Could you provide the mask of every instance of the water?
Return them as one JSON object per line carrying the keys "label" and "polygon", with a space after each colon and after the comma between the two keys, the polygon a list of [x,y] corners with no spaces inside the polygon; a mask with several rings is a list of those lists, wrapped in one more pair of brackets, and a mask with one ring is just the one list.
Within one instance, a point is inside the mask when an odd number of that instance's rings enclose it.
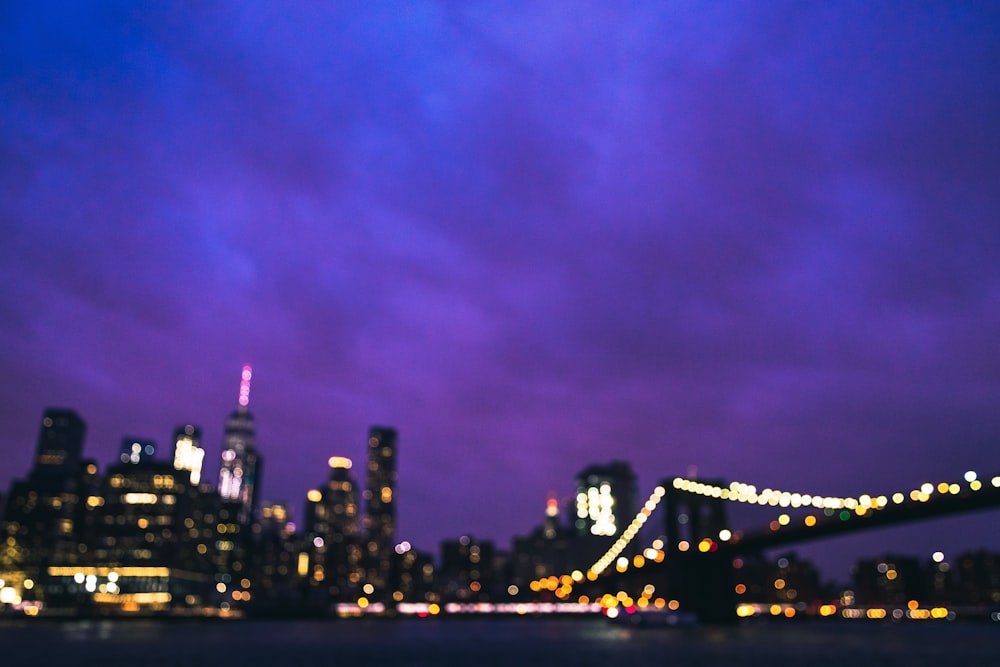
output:
{"label": "water", "polygon": [[162,665],[255,667],[267,665],[308,666],[508,666],[556,665],[560,667],[622,665],[740,666],[822,665],[935,667],[997,664],[1000,650],[1000,625],[961,623],[908,623],[756,622],[732,628],[653,629],[614,626],[601,619],[561,619],[497,618],[483,619],[292,621],[174,621],[128,620],[57,622],[20,620],[0,622],[0,657],[3,665],[137,667]]}

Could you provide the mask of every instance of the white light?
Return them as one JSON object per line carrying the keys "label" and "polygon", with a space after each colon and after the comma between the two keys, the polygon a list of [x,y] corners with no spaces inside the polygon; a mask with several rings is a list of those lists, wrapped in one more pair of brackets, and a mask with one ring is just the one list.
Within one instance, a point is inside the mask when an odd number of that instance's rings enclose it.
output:
{"label": "white light", "polygon": [[965,481],[970,482],[976,481],[978,477],[976,472],[970,470],[965,473],[964,477]]}

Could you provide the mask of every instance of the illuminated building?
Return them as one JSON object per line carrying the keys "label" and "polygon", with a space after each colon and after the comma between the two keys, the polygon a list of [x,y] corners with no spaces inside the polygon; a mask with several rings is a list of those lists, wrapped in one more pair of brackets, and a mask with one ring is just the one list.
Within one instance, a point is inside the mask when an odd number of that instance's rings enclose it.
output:
{"label": "illuminated building", "polygon": [[252,415],[248,410],[252,369],[247,364],[242,370],[238,406],[229,416],[226,422],[221,460],[219,484],[218,491],[223,501],[235,504],[238,508],[238,521],[244,526],[249,525],[253,518],[257,499],[261,461],[256,448],[255,424]]}
{"label": "illuminated building", "polygon": [[137,464],[143,461],[150,461],[155,457],[156,449],[155,441],[129,437],[122,438],[120,449],[120,459],[121,463],[130,464]]}
{"label": "illuminated building", "polygon": [[313,586],[322,586],[334,600],[357,588],[361,578],[361,549],[359,537],[357,485],[351,471],[352,463],[350,459],[336,456],[328,460],[330,470],[328,480],[321,488],[312,490],[308,493],[305,508],[304,528],[307,548],[310,554],[310,578]]}
{"label": "illuminated building", "polygon": [[74,411],[62,409],[46,409],[41,421],[34,465],[27,479],[13,482],[3,513],[3,531],[0,535],[0,578],[6,581],[7,595],[26,600],[45,598],[41,583],[48,565],[55,560],[70,560],[74,562],[86,556],[81,550],[78,536],[81,508],[81,497],[96,478],[97,468],[93,463],[81,460],[85,424]]}
{"label": "illuminated building", "polygon": [[577,477],[576,514],[575,527],[578,535],[590,535],[602,537],[612,537],[618,535],[631,521],[636,511],[637,479],[629,464],[622,461],[614,461],[606,465],[592,465],[580,472]]}
{"label": "illuminated building", "polygon": [[396,458],[397,432],[392,428],[372,427],[369,431],[367,446],[367,482],[364,494],[365,501],[364,530],[366,543],[364,557],[366,565],[366,582],[376,589],[376,597],[386,597],[394,559],[394,539],[396,531],[396,508],[395,487],[397,479]]}
{"label": "illuminated building", "polygon": [[116,464],[108,469],[101,490],[94,489],[82,500],[85,511],[81,532],[87,557],[81,563],[54,558],[48,568],[45,586],[46,597],[55,605],[118,612],[151,612],[206,604],[213,592],[212,564],[208,548],[219,548],[215,527],[207,525],[196,511],[201,500],[197,489],[190,485],[187,473],[176,471],[170,463],[141,459],[136,463],[131,462]]}
{"label": "illuminated building", "polygon": [[190,484],[196,486],[200,483],[202,467],[204,456],[204,450],[201,446],[201,432],[198,427],[191,425],[184,425],[176,429],[173,436],[174,446],[174,455],[173,464],[175,469],[179,471],[188,471]]}

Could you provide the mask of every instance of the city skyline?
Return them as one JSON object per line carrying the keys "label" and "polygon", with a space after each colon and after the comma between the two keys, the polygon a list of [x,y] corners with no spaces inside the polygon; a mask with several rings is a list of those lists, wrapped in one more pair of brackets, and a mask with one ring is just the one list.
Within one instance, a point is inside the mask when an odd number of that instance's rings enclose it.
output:
{"label": "city skyline", "polygon": [[[509,546],[513,548],[518,540],[542,530],[547,534],[548,527],[559,526],[570,534],[616,536],[626,528],[639,500],[636,485],[637,478],[628,461],[615,460],[604,463],[590,463],[576,474],[575,492],[559,500],[553,493],[546,499],[545,518],[512,533]],[[407,535],[396,535],[397,496],[395,490],[398,480],[396,465],[398,433],[395,429],[383,426],[370,426],[365,446],[367,458],[363,514],[351,509],[355,528],[347,531],[340,525],[340,535],[367,535],[367,580],[374,582],[381,589],[390,566],[384,559],[401,545],[410,550],[411,543]],[[220,448],[218,484],[203,481],[201,488],[218,494],[222,500],[242,505],[238,520],[246,525],[260,521],[261,508],[279,506],[291,512],[285,519],[292,529],[300,525],[307,536],[316,518],[312,515],[319,497],[325,497],[324,482],[311,485],[297,500],[259,497],[255,490],[248,494],[222,494],[229,478],[225,473],[232,460],[226,458],[234,416],[254,421],[249,412],[249,364],[242,368],[240,395],[236,410],[227,417],[224,443]],[[947,549],[948,553],[970,553],[989,548],[991,535],[983,526],[981,508],[965,518],[979,526],[965,543],[957,543],[944,536],[935,536],[933,550],[909,554],[905,539],[901,544],[885,534],[915,532],[912,527],[881,528],[882,538],[848,536],[847,542],[876,545],[856,553],[850,562],[851,572],[860,558],[906,554],[911,558],[943,557],[941,549]],[[38,444],[38,452],[31,469],[14,478],[13,482],[23,482],[34,471],[49,469],[67,471],[93,459],[75,445],[66,456],[62,442],[55,442],[55,449],[42,445],[51,441],[51,416],[59,415],[61,424],[69,420],[76,424],[74,434],[86,448],[87,423],[71,408],[49,406],[44,412]],[[187,459],[180,455],[191,447],[181,436],[199,433],[198,427],[189,424],[175,428],[172,449],[158,447],[154,439],[121,438],[121,459],[107,462],[94,461],[98,466],[88,475],[104,471],[108,474],[121,464],[138,465],[140,461],[168,465],[179,472],[190,472]],[[715,501],[722,513],[712,515],[710,532],[714,535],[724,525],[726,534],[747,532],[752,535],[766,529],[759,518],[786,512],[787,500],[773,509],[764,504],[748,513],[757,521],[746,523],[747,513],[738,505],[727,510],[728,503]],[[830,538],[819,539],[820,549],[811,549],[808,542],[795,544],[791,549],[778,547],[772,551],[799,554],[816,559],[820,572],[829,582],[842,584],[848,580],[842,567],[848,557],[845,552],[830,560],[817,555],[829,550]],[[987,470],[974,471],[970,469],[959,479],[955,478],[937,483],[912,484],[913,489],[936,487],[943,482],[957,489],[956,481],[971,482],[982,474],[982,485],[995,487],[1000,477]],[[645,543],[667,535],[676,528],[677,517],[673,515],[667,520],[674,528],[668,527],[661,516],[650,522],[644,535],[633,548],[644,548]],[[326,461],[332,480],[349,479],[354,459],[336,453]],[[490,526],[480,526],[461,532],[463,541],[473,535],[505,550],[508,544],[495,538]],[[435,544],[424,543],[412,544],[433,553],[455,540],[457,535],[443,537]],[[746,481],[717,479],[705,483],[726,486],[747,486]],[[894,492],[880,489],[901,499],[917,491],[898,489]],[[577,554],[588,563],[594,561],[607,545],[589,555]],[[671,486],[671,476],[659,476],[658,485]],[[724,518],[727,514],[744,517],[744,524]],[[10,499],[0,490],[0,508]],[[770,495],[773,490],[756,487],[757,492]],[[672,477],[675,488],[684,477]],[[776,490],[774,495],[790,495],[787,491]],[[936,521],[956,522],[954,516]],[[687,475],[696,475],[697,471],[691,467]],[[340,489],[341,481],[335,481],[333,488]],[[375,496],[373,489],[381,489],[380,497]],[[795,499],[790,507],[801,507]],[[773,517],[770,521],[773,531],[776,523]],[[607,566],[594,563],[599,570]],[[934,520],[920,519],[917,524]]]}
{"label": "city skyline", "polygon": [[[993,3],[712,3],[407,4],[252,5],[222,1],[190,7],[44,2],[5,6],[0,29],[0,281],[0,489],[30,467],[38,416],[46,406],[71,406],[88,424],[86,454],[103,463],[118,460],[123,437],[154,439],[163,451],[179,425],[200,426],[207,478],[215,482],[226,418],[238,397],[234,376],[250,362],[263,497],[300,505],[304,490],[323,483],[330,455],[364,460],[366,429],[382,423],[399,431],[397,534],[425,549],[485,525],[498,545],[542,522],[550,493],[571,498],[576,474],[587,465],[629,460],[644,496],[664,477],[688,473],[804,492],[853,496],[960,478],[966,468],[1000,471],[1000,190],[1000,9]],[[884,542],[918,555],[942,548],[1000,547],[975,516],[886,530]],[[878,538],[862,536],[800,550],[835,579]]]}

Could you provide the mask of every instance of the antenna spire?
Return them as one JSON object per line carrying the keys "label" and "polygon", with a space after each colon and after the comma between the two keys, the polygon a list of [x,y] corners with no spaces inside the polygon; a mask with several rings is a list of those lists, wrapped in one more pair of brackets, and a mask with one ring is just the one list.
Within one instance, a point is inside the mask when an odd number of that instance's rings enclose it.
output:
{"label": "antenna spire", "polygon": [[252,375],[252,368],[249,364],[245,364],[242,369],[238,403],[240,408],[244,409],[248,408],[250,392],[250,383]]}

